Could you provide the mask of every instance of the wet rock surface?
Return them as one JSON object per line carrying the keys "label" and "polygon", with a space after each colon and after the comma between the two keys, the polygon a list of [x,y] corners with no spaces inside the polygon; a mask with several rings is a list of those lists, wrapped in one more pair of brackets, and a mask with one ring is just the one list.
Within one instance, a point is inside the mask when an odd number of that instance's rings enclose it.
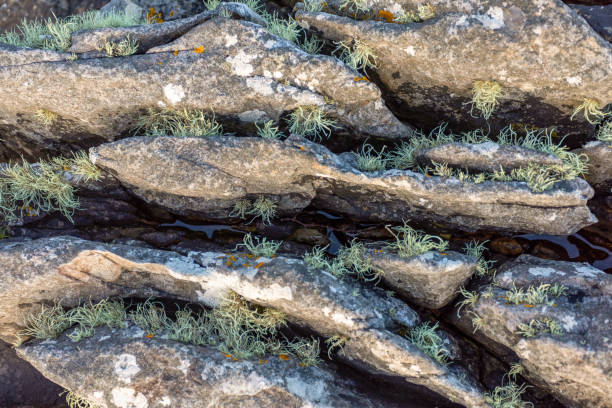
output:
{"label": "wet rock surface", "polygon": [[[346,17],[340,1],[328,2],[334,13],[297,11],[296,18],[301,24],[334,41],[350,41],[354,38],[366,43],[377,57],[376,77],[398,103],[397,112],[416,126],[431,128],[437,125],[441,118],[465,127],[482,126],[485,120],[470,116],[472,90],[476,81],[496,81],[504,93],[489,121],[494,129],[510,123],[521,123],[529,126],[546,127],[553,123],[561,134],[572,134],[574,138],[584,140],[584,135],[592,132],[592,126],[582,118],[569,119],[573,111],[586,98],[597,100],[601,108],[612,102],[611,88],[601,86],[611,74],[612,45],[593,30],[584,19],[576,17],[576,12],[558,0],[537,1],[533,0],[514,1],[509,9],[501,7],[496,1],[478,0],[455,2],[440,0],[427,2],[435,11],[434,16],[420,23],[397,24],[370,20],[361,21]],[[372,14],[382,10],[396,17],[403,6],[406,12],[417,8],[413,1],[396,2],[380,1],[375,3]],[[581,44],[582,53],[564,53],[559,50],[573,47],[577,43]],[[476,108],[474,116],[480,115]]]}

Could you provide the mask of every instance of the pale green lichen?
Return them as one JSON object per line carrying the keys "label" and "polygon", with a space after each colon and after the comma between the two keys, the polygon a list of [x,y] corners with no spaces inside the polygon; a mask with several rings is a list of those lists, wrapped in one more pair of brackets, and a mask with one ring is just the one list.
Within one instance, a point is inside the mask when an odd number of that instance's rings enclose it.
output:
{"label": "pale green lichen", "polygon": [[612,121],[608,121],[601,125],[598,130],[596,136],[597,139],[604,142],[612,143]]}
{"label": "pale green lichen", "polygon": [[157,137],[163,136],[186,137],[200,137],[219,136],[223,135],[223,128],[215,119],[214,113],[208,114],[204,111],[199,109],[184,109],[180,110],[167,108],[160,110],[149,108],[146,114],[139,117],[134,134]]}
{"label": "pale green lichen", "polygon": [[578,113],[583,112],[584,117],[587,122],[594,125],[600,123],[604,118],[612,113],[607,111],[603,111],[601,106],[598,101],[589,98],[585,98],[582,103],[576,107],[570,118],[571,121]]}
{"label": "pale green lichen", "polygon": [[260,257],[261,256],[270,258],[274,256],[278,250],[282,243],[283,242],[277,241],[268,241],[264,236],[263,238],[255,237],[254,239],[251,233],[247,233],[243,238],[243,243],[237,245],[236,250],[241,247],[248,249],[249,253],[256,257]]}
{"label": "pale green lichen", "polygon": [[472,100],[466,104],[471,104],[470,114],[474,117],[474,108],[478,109],[482,117],[487,121],[499,104],[499,101],[503,94],[502,89],[500,84],[494,81],[477,81],[473,84],[472,93]]}
{"label": "pale green lichen", "polygon": [[567,295],[568,287],[555,283],[554,285],[548,284],[540,284],[538,287],[530,286],[526,288],[517,288],[513,282],[513,287],[505,292],[505,298],[508,303],[515,305],[527,304],[528,305],[546,305],[550,306],[554,305],[554,301],[550,298],[557,298],[561,296]]}
{"label": "pale green lichen", "polygon": [[264,123],[262,127],[256,124],[255,125],[257,129],[257,135],[264,139],[272,140],[276,140],[280,139],[283,135],[279,130],[279,126],[274,126],[274,121],[271,120]]}
{"label": "pale green lichen", "polygon": [[132,55],[138,51],[139,45],[138,41],[131,38],[128,35],[127,37],[117,42],[111,42],[113,41],[106,42],[104,46],[100,51],[104,51],[108,57],[122,57]]}
{"label": "pale green lichen", "polygon": [[565,333],[557,321],[549,317],[545,317],[541,319],[533,319],[527,324],[523,323],[519,324],[518,329],[515,333],[527,338],[528,338],[543,334],[549,334],[559,336]]}
{"label": "pale green lichen", "polygon": [[354,70],[361,70],[363,71],[367,68],[376,69],[378,65],[378,59],[371,47],[364,41],[357,39],[353,39],[351,42],[345,41],[336,42],[337,48],[334,50],[334,54],[338,55],[338,58]]}
{"label": "pale green lichen", "polygon": [[443,365],[448,365],[450,356],[450,352],[443,346],[444,342],[443,340],[436,331],[438,323],[431,325],[428,321],[418,326],[414,327],[409,330],[408,340],[427,355]]}
{"label": "pale green lichen", "polygon": [[388,249],[392,250],[402,257],[413,257],[431,251],[436,251],[440,252],[445,251],[448,247],[448,242],[442,238],[437,236],[427,234],[423,232],[414,229],[405,222],[402,226],[398,226],[392,227],[388,226],[384,227],[394,236],[395,241],[387,245]]}
{"label": "pale green lichen", "polygon": [[331,134],[332,128],[336,128],[336,121],[327,117],[326,113],[320,107],[312,105],[306,106],[298,106],[288,117],[289,131],[294,134],[310,138],[314,140],[320,140],[324,137],[328,139]]}
{"label": "pale green lichen", "polygon": [[381,171],[385,170],[387,165],[384,153],[384,148],[378,153],[374,148],[374,147],[368,144],[364,144],[360,152],[352,152],[357,161],[357,168],[361,171],[366,172],[370,172]]}
{"label": "pale green lichen", "polygon": [[496,387],[492,392],[486,392],[484,396],[486,402],[493,408],[532,408],[535,406],[530,402],[522,401],[522,394],[527,390],[527,385],[524,384],[519,386],[513,382],[509,382],[508,384]]}

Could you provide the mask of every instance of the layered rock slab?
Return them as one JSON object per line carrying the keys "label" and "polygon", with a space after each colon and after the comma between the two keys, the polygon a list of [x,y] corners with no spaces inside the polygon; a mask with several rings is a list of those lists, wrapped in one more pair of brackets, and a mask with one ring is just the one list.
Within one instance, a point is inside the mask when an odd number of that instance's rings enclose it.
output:
{"label": "layered rock slab", "polygon": [[[302,106],[317,105],[342,127],[358,134],[397,139],[411,134],[411,128],[398,121],[385,106],[379,89],[373,83],[353,80],[357,74],[332,57],[307,54],[294,44],[270,34],[261,26],[245,21],[216,17],[211,13],[202,13],[212,18],[195,27],[185,35],[190,41],[183,41],[163,52],[159,49],[149,54],[110,58],[89,58],[70,61],[53,61],[50,52],[38,53],[40,60],[29,54],[26,65],[12,65],[24,60],[22,49],[3,49],[0,70],[0,130],[5,136],[4,155],[36,156],[42,151],[60,151],[109,141],[133,131],[138,120],[147,108],[200,109],[225,119],[224,123],[242,123],[246,125],[271,119],[278,120],[281,115]],[[132,27],[127,31],[162,30],[164,25],[183,26],[183,20],[176,20],[151,28]],[[52,123],[42,124],[36,116],[41,109],[55,114]],[[102,29],[104,36],[125,32],[126,28]]]}
{"label": "layered rock slab", "polygon": [[[539,387],[548,391],[567,406],[576,407],[609,407],[612,396],[609,385],[612,381],[612,334],[609,323],[612,319],[612,277],[600,270],[585,264],[545,260],[524,254],[516,260],[502,265],[495,278],[494,286],[480,292],[479,299],[468,312],[464,311],[459,326],[467,333],[472,333],[471,318],[477,315],[483,320],[474,335],[477,340],[493,348],[500,344],[512,350],[520,359],[520,363],[525,369],[522,375]],[[559,297],[549,297],[551,304],[528,304],[524,302],[518,305],[509,303],[506,291],[514,287],[526,290],[528,286],[537,287],[541,284],[562,285],[568,288],[566,294]],[[562,330],[561,334],[542,333],[537,331],[534,336],[526,337],[517,333],[523,324],[529,325],[532,320],[544,321],[552,318]]]}
{"label": "layered rock slab", "polygon": [[264,406],[309,407],[363,407],[398,406],[373,395],[365,395],[356,383],[344,378],[325,364],[317,367],[299,367],[297,361],[284,361],[273,355],[264,361],[232,361],[216,350],[157,338],[145,338],[142,330],[132,327],[118,330],[100,329],[93,337],[74,343],[66,336],[61,336],[58,340],[33,343],[17,349],[19,355],[53,381],[94,403],[106,407],[163,407],[186,408]]}
{"label": "layered rock slab", "polygon": [[422,385],[456,402],[468,406],[485,407],[482,390],[460,366],[443,366],[426,356],[405,338],[394,332],[402,327],[413,327],[419,320],[418,315],[402,302],[347,279],[340,281],[324,271],[309,271],[301,260],[289,258],[259,259],[260,264],[243,265],[240,261],[233,264],[229,255],[216,252],[191,252],[188,257],[165,251],[120,245],[108,245],[66,237],[56,237],[31,241],[7,241],[0,243],[0,258],[5,269],[5,278],[0,284],[0,336],[8,341],[15,341],[29,314],[39,310],[40,306],[57,300],[68,307],[90,298],[94,301],[110,296],[145,296],[156,294],[211,306],[217,305],[229,291],[234,291],[249,301],[285,312],[290,322],[306,327],[325,337],[342,336],[348,338],[340,355],[345,361],[368,371],[402,378],[411,383]]}
{"label": "layered rock slab", "polygon": [[147,202],[163,206],[178,214],[211,218],[227,219],[238,199],[252,199],[264,195],[277,203],[279,216],[294,214],[311,204],[319,208],[364,220],[380,222],[411,220],[428,220],[467,229],[491,229],[565,235],[570,234],[596,221],[585,204],[594,192],[583,179],[559,182],[546,192],[534,193],[522,182],[503,182],[463,183],[454,178],[430,177],[410,171],[391,170],[365,173],[353,167],[353,154],[335,155],[323,146],[301,139],[274,141],[248,137],[223,137],[204,138],[131,138],[99,146],[90,150],[90,158],[98,166],[108,171],[135,194]]}
{"label": "layered rock slab", "polygon": [[[559,0],[519,0],[504,8],[496,0],[472,0],[457,2],[438,0],[426,2],[434,9],[434,16],[420,23],[396,24],[387,22],[375,14],[380,10],[396,17],[402,10],[415,12],[422,3],[411,0],[395,1],[385,0],[372,3],[370,9],[380,21],[355,19],[331,13],[347,13],[339,1],[332,0],[329,5],[330,13],[298,11],[295,16],[302,26],[315,30],[329,40],[349,42],[356,39],[368,45],[377,57],[376,77],[388,91],[390,100],[397,100],[398,112],[416,126],[432,128],[443,118],[453,125],[468,128],[486,125],[477,108],[470,114],[473,85],[478,81],[494,81],[501,85],[502,93],[499,103],[488,122],[495,130],[512,122],[539,127],[555,126],[561,135],[570,134],[579,139],[592,132],[592,127],[581,114],[570,120],[573,111],[587,98],[597,101],[601,108],[612,102],[612,87],[601,86],[612,74],[612,45],[591,28],[587,22]],[[581,52],[562,52],[573,48],[580,43]]]}

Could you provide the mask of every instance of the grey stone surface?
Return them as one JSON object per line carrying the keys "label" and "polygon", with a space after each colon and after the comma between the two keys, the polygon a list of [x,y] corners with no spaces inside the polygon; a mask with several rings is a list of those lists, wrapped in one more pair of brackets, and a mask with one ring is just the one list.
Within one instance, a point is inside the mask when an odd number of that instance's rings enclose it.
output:
{"label": "grey stone surface", "polygon": [[430,165],[434,162],[441,163],[446,163],[452,167],[479,171],[492,172],[496,171],[502,168],[507,172],[517,168],[525,167],[531,163],[545,165],[553,165],[562,164],[561,160],[553,155],[517,146],[502,146],[493,142],[486,142],[475,144],[451,143],[423,150],[417,155],[417,160],[424,165]]}
{"label": "grey stone surface", "polygon": [[592,5],[572,4],[569,6],[573,9],[582,17],[587,21],[589,25],[605,39],[610,42],[612,42],[612,4],[602,5]]}
{"label": "grey stone surface", "polygon": [[571,234],[596,220],[585,205],[594,192],[583,179],[576,179],[559,183],[543,193],[532,193],[524,183],[506,182],[463,183],[453,178],[428,177],[411,171],[389,170],[384,172],[364,173],[353,167],[348,159],[352,154],[335,155],[323,146],[301,139],[288,139],[284,141],[272,141],[259,138],[222,136],[206,138],[130,138],[93,148],[89,153],[93,162],[113,175],[124,185],[145,201],[161,205],[179,214],[222,219],[227,218],[237,200],[245,198],[253,200],[261,194],[277,202],[279,216],[294,214],[311,204],[318,208],[370,221],[429,220],[466,229],[483,228],[553,234]]}
{"label": "grey stone surface", "polygon": [[[334,41],[357,39],[369,45],[378,59],[377,78],[389,92],[389,97],[398,101],[398,113],[415,126],[432,128],[446,119],[453,126],[468,128],[487,125],[483,119],[473,117],[469,114],[472,87],[476,81],[497,81],[501,86],[504,94],[489,122],[494,130],[511,123],[540,127],[555,127],[559,133],[581,141],[594,130],[580,114],[571,122],[571,113],[586,98],[594,98],[602,107],[612,102],[612,87],[602,86],[612,74],[612,45],[601,37],[573,10],[559,0],[517,0],[503,7],[497,0],[471,0],[461,1],[435,0],[426,2],[435,9],[435,16],[421,23],[397,24],[381,21],[354,19],[340,15],[297,11],[296,18],[302,26],[309,28]],[[414,0],[383,0],[367,3],[371,11],[383,10],[397,14],[403,8],[414,12],[422,2]],[[330,0],[330,10],[337,10],[341,0]],[[576,47],[580,47],[581,52],[569,52]]]}
{"label": "grey stone surface", "polygon": [[588,179],[589,184],[591,184],[595,190],[605,193],[609,193],[612,186],[612,143],[600,141],[593,141],[588,143],[581,148],[576,150],[575,152],[581,154],[586,154],[589,160]]}
{"label": "grey stone surface", "polygon": [[125,11],[136,17],[145,18],[149,12],[151,7],[157,12],[161,12],[163,20],[169,20],[188,17],[205,11],[203,1],[199,0],[111,0],[101,8],[102,11],[113,10],[120,10]]}
{"label": "grey stone surface", "polygon": [[28,405],[39,407],[43,407],[60,406],[59,402],[62,398],[58,395],[64,390],[59,386],[51,382],[27,362],[18,357],[12,347],[0,340],[0,406],[5,407]]}
{"label": "grey stone surface", "polygon": [[340,281],[323,271],[309,271],[301,260],[279,256],[275,259],[261,258],[258,265],[227,262],[230,256],[217,252],[191,252],[188,257],[165,251],[120,245],[109,245],[66,237],[55,237],[33,241],[8,240],[0,243],[0,259],[6,277],[0,284],[0,337],[12,342],[29,314],[39,309],[41,304],[57,300],[68,306],[77,304],[79,298],[97,300],[109,296],[144,296],[162,293],[166,296],[210,306],[216,306],[229,291],[234,291],[250,302],[282,311],[289,321],[309,328],[321,336],[345,336],[348,340],[339,355],[354,366],[373,372],[402,378],[411,383],[421,385],[455,402],[472,407],[485,407],[481,388],[461,366],[442,366],[421,352],[405,338],[394,332],[402,327],[412,327],[420,321],[418,315],[401,301],[347,279]]}
{"label": "grey stone surface", "polygon": [[[610,329],[612,318],[612,277],[600,270],[585,264],[545,260],[524,254],[516,260],[502,265],[495,278],[491,297],[484,297],[482,289],[478,301],[471,310],[483,320],[482,328],[473,334],[474,338],[483,343],[491,342],[503,345],[515,352],[525,370],[522,375],[535,385],[548,391],[568,407],[610,407],[612,397],[609,385],[612,381],[612,333]],[[515,286],[519,288],[536,287],[543,283],[568,286],[567,295],[552,299],[554,305],[536,304],[509,304],[505,298],[505,291]],[[542,320],[547,318],[554,319],[564,332],[559,335],[537,334],[533,337],[527,337],[517,334],[520,324],[529,324],[532,319]],[[470,320],[474,315],[464,310],[459,326],[467,333],[473,333]]]}
{"label": "grey stone surface", "polygon": [[[411,128],[399,122],[383,104],[380,90],[370,82],[354,81],[355,73],[332,57],[307,54],[294,44],[269,34],[263,27],[247,21],[216,17],[202,23],[186,35],[189,40],[181,42],[167,51],[113,58],[89,58],[72,61],[36,62],[30,59],[27,65],[0,65],[0,131],[5,135],[0,154],[18,156],[38,156],[42,152],[64,151],[79,146],[91,146],[132,132],[140,115],[148,108],[198,108],[213,113],[225,124],[253,127],[252,123],[279,119],[280,115],[303,105],[318,105],[346,131],[392,139],[411,135]],[[47,127],[36,120],[35,115],[42,108],[57,114],[57,120]],[[161,30],[166,25],[181,26],[181,19],[149,27],[143,30]],[[8,62],[22,58],[5,55],[1,59]],[[111,29],[104,29],[103,33],[110,35]],[[116,32],[124,32],[125,28],[118,28]],[[202,53],[194,52],[202,46]]]}
{"label": "grey stone surface", "polygon": [[471,257],[452,251],[441,253],[432,251],[414,257],[404,258],[385,250],[369,253],[373,268],[383,271],[381,278],[388,286],[417,305],[433,309],[439,309],[445,306],[456,297],[458,289],[465,284],[475,271],[477,262]]}
{"label": "grey stone surface", "polygon": [[105,4],[108,0],[3,0],[0,4],[0,32],[13,29],[24,19],[30,20],[48,18],[53,17],[53,13],[58,17],[65,17],[73,14],[77,14],[89,10],[98,8]]}

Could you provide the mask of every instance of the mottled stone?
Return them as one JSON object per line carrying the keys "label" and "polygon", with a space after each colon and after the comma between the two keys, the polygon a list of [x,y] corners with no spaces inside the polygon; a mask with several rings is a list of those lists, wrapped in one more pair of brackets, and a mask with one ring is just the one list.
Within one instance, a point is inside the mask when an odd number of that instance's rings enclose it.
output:
{"label": "mottled stone", "polygon": [[609,193],[612,187],[612,143],[600,141],[592,141],[583,146],[582,148],[575,150],[575,153],[584,154],[588,157],[588,181],[593,187],[597,191],[605,193]]}
{"label": "mottled stone", "polygon": [[[612,102],[612,87],[603,86],[612,74],[612,45],[601,37],[573,10],[559,0],[518,0],[505,7],[496,0],[471,0],[463,1],[433,0],[426,3],[434,7],[434,17],[419,23],[398,24],[381,21],[354,19],[336,14],[296,11],[296,18],[302,26],[314,30],[329,40],[342,41],[357,39],[369,45],[378,59],[376,77],[398,104],[396,111],[416,126],[432,128],[444,120],[462,128],[489,127],[476,108],[470,115],[472,87],[476,81],[495,81],[501,85],[503,94],[496,109],[488,122],[491,129],[495,130],[511,123],[540,127],[555,127],[561,135],[571,135],[566,140],[584,140],[592,131],[592,127],[581,114],[570,120],[571,113],[587,98],[595,99],[602,107]],[[414,0],[380,0],[367,4],[374,14],[382,10],[398,15],[402,9],[415,12],[423,2]],[[330,0],[328,8],[343,15],[347,10],[340,10],[341,0]],[[563,52],[578,46],[582,52]]]}
{"label": "mottled stone", "polygon": [[434,162],[439,163],[445,163],[452,167],[487,172],[493,172],[502,169],[507,172],[533,164],[546,165],[561,165],[562,161],[553,155],[517,146],[505,146],[492,142],[474,144],[452,143],[425,149],[418,153],[417,160],[424,165],[430,165]]}
{"label": "mottled stone", "polygon": [[576,179],[555,184],[551,189],[541,193],[534,193],[522,182],[503,182],[463,183],[454,178],[429,177],[411,171],[389,170],[382,172],[362,172],[351,165],[352,153],[335,155],[323,146],[296,137],[282,141],[265,140],[260,138],[223,136],[204,138],[130,138],[93,148],[90,153],[92,161],[115,176],[121,183],[145,201],[163,206],[178,214],[200,217],[226,219],[239,199],[255,199],[262,194],[278,203],[278,216],[296,214],[309,205],[325,210],[348,215],[358,219],[379,222],[410,220],[429,220],[466,229],[484,228],[555,234],[571,234],[596,220],[585,205],[594,192],[583,179]]}
{"label": "mottled stone", "polygon": [[39,309],[41,304],[57,300],[67,306],[75,305],[79,299],[91,299],[95,301],[108,296],[142,296],[158,294],[214,307],[232,290],[251,302],[282,311],[289,321],[308,328],[323,337],[344,336],[347,340],[339,356],[350,364],[368,371],[402,378],[411,383],[421,385],[455,402],[474,407],[485,407],[481,388],[463,368],[453,365],[444,367],[425,355],[404,337],[395,333],[402,327],[414,327],[420,320],[416,313],[398,299],[386,296],[383,291],[364,286],[351,279],[339,280],[324,271],[308,271],[302,260],[280,256],[274,259],[260,258],[258,265],[238,260],[233,264],[229,257],[219,252],[190,252],[188,258],[171,252],[139,247],[103,244],[66,237],[57,237],[32,241],[9,240],[0,242],[0,262],[5,268],[0,286],[0,338],[13,342],[27,315]]}
{"label": "mottled stone", "polygon": [[62,17],[81,13],[85,11],[98,8],[105,4],[108,0],[7,0],[3,0],[0,4],[0,32],[15,29],[18,24],[24,19],[30,20],[52,18],[53,16]]}
{"label": "mottled stone", "polygon": [[[525,369],[522,375],[535,385],[548,391],[567,406],[576,407],[608,407],[612,397],[609,385],[612,381],[612,339],[610,328],[612,317],[612,277],[600,270],[585,264],[545,260],[522,254],[517,260],[501,265],[492,287],[480,291],[480,296],[473,308],[463,311],[459,326],[466,333],[494,350],[500,344],[512,350],[520,359],[520,363]],[[505,291],[514,287],[527,289],[530,285],[537,287],[542,283],[563,285],[568,288],[567,293],[559,297],[549,297],[553,304],[509,304],[505,298]],[[521,324],[528,324],[534,319],[542,321],[549,318],[554,319],[562,330],[562,334],[554,335],[549,333],[526,337],[517,333]],[[473,335],[470,320],[477,315],[483,320],[480,327]],[[450,319],[456,319],[453,311]]]}
{"label": "mottled stone", "polygon": [[[170,20],[188,17],[200,13],[204,11],[204,6],[203,1],[199,0],[111,0],[100,9],[103,11],[113,10],[118,11],[124,11],[138,18],[146,18],[151,8],[157,13],[161,13],[162,20]],[[155,17],[159,16],[156,13]]]}
{"label": "mottled stone", "polygon": [[605,39],[610,42],[612,42],[612,4],[602,5],[593,5],[571,4],[570,7],[575,10],[578,14],[586,20],[591,27]]}

